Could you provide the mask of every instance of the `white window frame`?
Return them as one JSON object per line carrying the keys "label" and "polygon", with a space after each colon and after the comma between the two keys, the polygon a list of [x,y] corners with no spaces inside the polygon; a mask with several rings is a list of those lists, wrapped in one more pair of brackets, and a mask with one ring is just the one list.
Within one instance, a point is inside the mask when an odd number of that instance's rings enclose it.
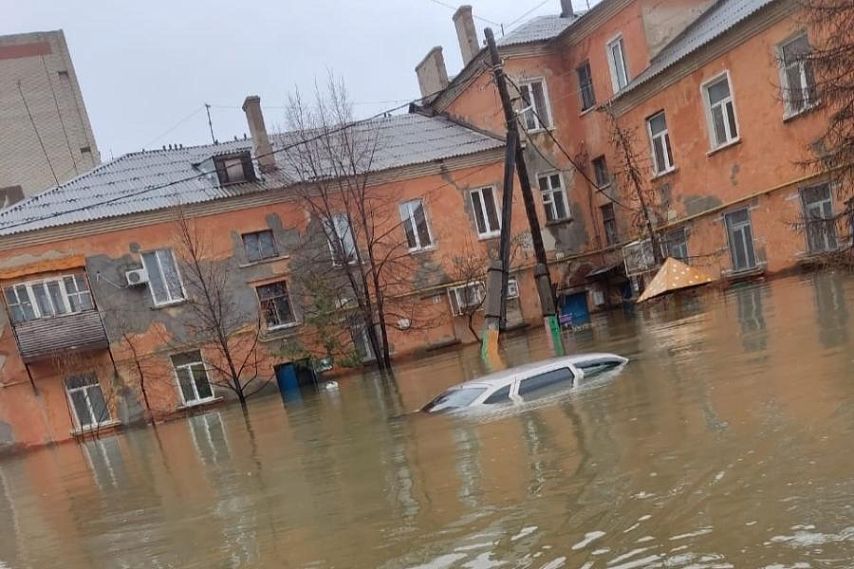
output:
{"label": "white window frame", "polygon": [[[187,295],[177,258],[172,248],[161,248],[142,252],[140,256],[144,268],[149,276],[149,284],[148,288],[155,306],[167,306],[180,303],[186,301]],[[165,274],[163,270],[162,258],[167,252],[171,256],[181,293],[181,297],[173,297],[171,292],[166,284]],[[152,269],[146,261],[146,255],[153,254],[156,261],[156,267],[164,284],[164,290],[168,298],[164,301],[158,301],[155,295],[154,288],[150,283],[150,276],[152,273]]]}
{"label": "white window frame", "polygon": [[[606,55],[609,64],[613,93],[616,94],[626,87],[631,80],[626,59],[625,44],[622,34],[619,34],[606,43]],[[620,84],[619,68],[615,59],[612,46],[619,45],[619,50],[621,62],[622,78],[625,80],[623,85]]]}
{"label": "white window frame", "polygon": [[[3,287],[4,298],[8,289],[12,289],[18,301],[17,306],[21,305],[21,293],[25,292],[34,316],[33,320],[71,315],[95,310],[94,298],[87,277],[83,272],[65,274],[54,277],[17,283]],[[44,287],[47,294],[46,297],[52,309],[52,314],[43,313],[36,299],[35,287]],[[72,310],[71,296],[88,296],[92,308]],[[54,297],[50,294],[49,284],[57,283],[63,312],[58,312]],[[77,290],[69,291],[64,280],[71,277]],[[78,279],[82,279],[86,286],[86,290],[81,292],[78,286]],[[11,311],[12,305],[8,305]]]}
{"label": "white window frame", "polygon": [[[406,231],[405,227],[407,223],[411,225],[413,234],[415,239],[415,246],[409,247],[408,238],[406,238],[409,252],[421,251],[435,248],[435,242],[423,199],[419,198],[408,200],[399,204],[399,212],[405,235]],[[421,243],[421,237],[418,231],[414,212],[413,205],[420,205],[423,215],[429,241],[427,244]]]}
{"label": "white window frame", "polygon": [[[255,288],[256,296],[259,303],[259,309],[261,312],[261,316],[264,320],[265,326],[268,331],[280,330],[297,326],[299,322],[297,318],[289,288],[285,279],[275,281],[257,285]],[[284,295],[287,300],[292,320],[288,322],[284,322],[276,325],[270,326],[264,313],[264,302],[271,299],[262,299],[260,295],[260,289],[267,286],[279,284],[283,285],[285,293]]]}
{"label": "white window frame", "polygon": [[[556,223],[565,221],[571,218],[570,209],[562,172],[558,171],[551,171],[537,174],[537,180],[538,186],[542,199],[546,215],[547,223]],[[565,216],[558,216],[557,207],[554,200],[556,194],[562,195],[565,212]],[[556,189],[552,185],[552,177],[557,176],[559,180],[559,185]],[[542,180],[547,180],[547,189],[542,189]]]}
{"label": "white window frame", "polygon": [[[500,235],[502,210],[497,189],[495,186],[485,186],[472,189],[467,192],[469,204],[472,208],[472,214],[475,219],[475,226],[479,239],[488,239]],[[497,227],[492,229],[485,206],[486,203],[482,192],[490,188],[496,213]],[[480,231],[477,218],[477,214],[472,197],[474,194],[478,194],[480,200],[483,217],[485,232]]]}
{"label": "white window frame", "polygon": [[508,277],[507,290],[507,294],[506,299],[509,300],[520,298],[518,279],[512,276]]}
{"label": "white window frame", "polygon": [[[70,406],[76,429],[81,432],[93,430],[109,424],[113,423],[108,402],[97,374],[90,372],[75,374],[77,376],[91,376],[95,379],[94,383],[89,384],[79,387],[69,388],[67,382],[72,376],[67,377],[64,385],[66,396]],[[82,424],[72,397],[72,392],[84,391],[84,393],[90,417],[95,420],[87,425]],[[104,402],[104,407],[107,415],[100,421],[96,416],[88,391],[97,388],[101,393],[101,397]]]}
{"label": "white window frame", "polygon": [[[178,365],[176,365],[170,360],[172,364],[176,388],[181,399],[183,406],[188,407],[207,403],[217,399],[216,391],[214,385],[210,380],[209,369],[200,350],[199,352],[199,360],[194,362]],[[193,366],[201,366],[203,370],[212,394],[208,397],[200,398],[198,389],[192,371]],[[190,401],[186,401],[181,385],[179,372],[185,368],[190,375],[193,391],[196,397]],[[183,354],[173,354],[177,356]]]}
{"label": "white window frame", "polygon": [[[449,303],[452,315],[457,316],[461,316],[466,313],[463,311],[476,304],[482,305],[485,299],[486,291],[485,284],[481,281],[474,281],[466,284],[449,287],[448,290]],[[479,296],[475,302],[463,304],[461,301],[461,296],[467,288],[475,288]]]}
{"label": "white window frame", "polygon": [[[706,117],[711,151],[729,146],[738,142],[742,131],[738,119],[738,113],[735,101],[733,84],[729,70],[726,70],[705,81],[700,86],[702,99]],[[719,143],[714,129],[713,107],[710,101],[709,88],[723,79],[726,80],[729,91],[729,96],[713,106],[722,106],[722,112],[726,111],[726,103],[731,103],[733,115],[732,118],[737,131],[734,137],[732,135],[728,111],[724,113],[724,128],[727,135],[727,140]]]}
{"label": "white window frame", "polygon": [[[343,254],[347,257],[346,264],[354,264],[358,262],[358,249],[353,228],[348,215],[344,213],[335,213],[329,218],[323,220],[324,231],[332,258],[332,262],[333,266],[343,266],[345,263],[339,257],[336,251],[336,242],[341,244]],[[338,231],[343,228],[338,226],[341,219],[346,226],[345,231],[340,232]]]}
{"label": "white window frame", "polygon": [[[803,107],[797,109],[793,109],[790,95],[791,91],[787,69],[790,65],[785,61],[784,48],[788,45],[804,37],[812,50],[812,45],[809,41],[809,37],[806,31],[802,31],[777,44],[776,48],[779,65],[781,92],[781,96],[783,100],[785,109],[784,114],[784,120],[797,116],[810,110],[818,105],[815,80],[813,81],[813,85],[809,86],[806,71],[806,67],[803,61],[795,62],[792,64],[798,66],[799,70],[799,77],[801,81],[801,88],[805,94],[804,103]],[[808,91],[806,87],[811,87]],[[812,97],[808,97],[811,93]]]}
{"label": "white window frame", "polygon": [[[544,77],[527,78],[518,82],[519,90],[523,91],[527,90],[527,94],[530,101],[530,108],[534,111],[528,110],[519,114],[525,128],[526,132],[532,133],[545,131],[554,127],[554,123],[547,85],[546,81]],[[538,108],[536,100],[533,94],[532,84],[541,83],[545,109]],[[524,96],[520,92],[521,102],[523,106],[522,110],[529,109],[525,105]],[[535,124],[534,128],[528,125],[528,117],[530,116]],[[545,119],[546,124],[540,119]]]}
{"label": "white window frame", "polygon": [[[672,157],[672,146],[669,134],[669,128],[666,121],[666,114],[664,109],[646,118],[647,133],[649,137],[652,162],[654,169],[654,175],[660,176],[676,170],[675,161]],[[660,116],[664,117],[665,126],[663,131],[654,134],[652,130],[652,120]],[[659,164],[656,156],[656,143],[661,144],[662,154],[664,164]]]}
{"label": "white window frame", "polygon": [[[248,232],[241,234],[241,241],[243,245],[244,254],[247,263],[253,264],[280,258],[279,248],[275,234],[272,229],[267,228]],[[269,234],[272,240],[273,255],[264,256],[260,244],[260,236],[263,234]],[[247,242],[247,238],[255,236],[258,252],[258,258],[254,260],[250,258],[250,253]]]}

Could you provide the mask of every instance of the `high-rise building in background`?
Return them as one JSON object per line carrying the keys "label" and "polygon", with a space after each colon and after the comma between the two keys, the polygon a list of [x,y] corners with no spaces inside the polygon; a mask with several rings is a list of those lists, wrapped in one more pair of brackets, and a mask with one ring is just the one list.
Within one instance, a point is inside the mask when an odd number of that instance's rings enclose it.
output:
{"label": "high-rise building in background", "polygon": [[4,207],[14,202],[66,181],[89,170],[100,163],[100,157],[77,78],[63,32],[62,30],[0,36],[0,207]]}

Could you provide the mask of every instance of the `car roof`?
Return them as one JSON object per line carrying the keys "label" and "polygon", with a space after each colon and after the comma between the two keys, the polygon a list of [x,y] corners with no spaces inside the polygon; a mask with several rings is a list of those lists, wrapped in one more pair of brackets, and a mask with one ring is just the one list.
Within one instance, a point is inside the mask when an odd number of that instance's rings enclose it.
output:
{"label": "car roof", "polygon": [[602,360],[613,360],[628,361],[621,356],[609,353],[587,353],[551,358],[532,362],[498,371],[455,385],[450,389],[483,387],[490,388],[501,387],[513,381],[517,376],[543,370],[547,370],[562,364],[568,364],[576,366],[584,363]]}

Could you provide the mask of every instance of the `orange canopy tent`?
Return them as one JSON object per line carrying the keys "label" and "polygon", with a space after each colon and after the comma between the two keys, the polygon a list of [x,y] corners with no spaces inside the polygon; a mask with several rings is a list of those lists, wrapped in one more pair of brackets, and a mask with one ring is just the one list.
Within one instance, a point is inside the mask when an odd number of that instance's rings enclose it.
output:
{"label": "orange canopy tent", "polygon": [[667,258],[659,271],[636,302],[640,303],[660,295],[682,289],[689,288],[711,283],[712,279],[701,270],[691,267],[674,258]]}

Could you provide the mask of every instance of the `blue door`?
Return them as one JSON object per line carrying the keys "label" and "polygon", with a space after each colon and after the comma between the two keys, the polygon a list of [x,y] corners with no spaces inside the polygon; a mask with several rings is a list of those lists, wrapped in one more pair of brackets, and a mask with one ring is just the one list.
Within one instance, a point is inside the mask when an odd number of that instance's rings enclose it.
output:
{"label": "blue door", "polygon": [[562,295],[560,305],[560,321],[562,326],[575,328],[590,323],[590,315],[587,300],[587,291],[563,296]]}
{"label": "blue door", "polygon": [[301,399],[301,395],[299,385],[296,368],[293,363],[280,364],[275,369],[277,382],[281,395],[287,399]]}

